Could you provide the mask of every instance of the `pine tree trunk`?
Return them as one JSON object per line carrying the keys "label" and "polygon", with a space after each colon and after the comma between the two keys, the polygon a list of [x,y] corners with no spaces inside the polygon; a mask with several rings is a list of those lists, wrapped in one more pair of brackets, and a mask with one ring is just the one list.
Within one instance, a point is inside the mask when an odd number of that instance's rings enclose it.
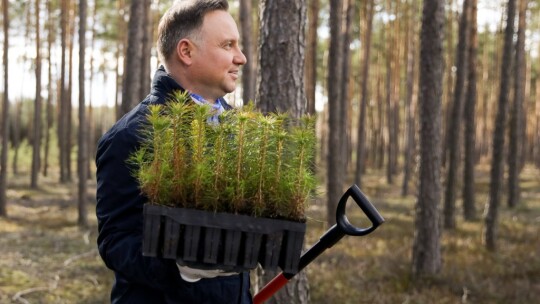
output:
{"label": "pine tree trunk", "polygon": [[525,59],[525,36],[526,24],[527,0],[519,0],[519,15],[517,40],[515,49],[514,82],[514,96],[510,111],[509,134],[509,143],[507,159],[508,169],[508,190],[507,203],[508,207],[513,208],[519,203],[520,197],[519,177],[521,164],[522,160],[521,145],[525,139],[521,131],[523,127],[523,105],[525,97],[525,70],[526,66]]}
{"label": "pine tree trunk", "polygon": [[140,63],[141,61],[140,81],[139,94],[138,101],[142,101],[150,92],[151,86],[151,77],[150,64],[152,43],[153,41],[152,35],[153,31],[152,31],[151,12],[150,5],[151,7],[151,0],[143,0],[142,24],[141,27],[142,35],[141,52],[141,56]]}
{"label": "pine tree trunk", "polygon": [[367,7],[367,19],[363,46],[362,65],[361,96],[357,136],[357,160],[355,174],[355,184],[362,188],[362,174],[364,169],[366,156],[366,146],[365,148],[366,136],[365,128],[366,124],[366,113],[369,94],[368,89],[369,75],[372,33],[373,26],[374,6],[375,8],[374,1],[371,0],[366,3]]}
{"label": "pine tree trunk", "polygon": [[67,177],[67,181],[71,182],[73,178],[72,171],[72,153],[73,144],[72,139],[73,133],[73,117],[72,104],[74,73],[74,66],[73,62],[74,56],[75,34],[75,11],[76,13],[75,4],[74,0],[70,0],[69,29],[69,41],[68,39],[69,47],[69,59],[68,68],[69,72],[68,85],[68,90],[67,97],[68,101],[66,104],[66,143],[65,160]]}
{"label": "pine tree trunk", "polygon": [[131,1],[128,28],[128,37],[127,48],[125,56],[125,65],[122,89],[122,99],[120,117],[131,110],[140,100],[139,99],[141,68],[142,48],[140,44],[143,34],[143,30],[141,22],[144,10],[143,7],[143,1]]}
{"label": "pine tree trunk", "polygon": [[424,1],[423,5],[420,56],[420,93],[419,97],[420,117],[420,158],[418,199],[416,205],[415,229],[412,258],[412,266],[413,274],[417,277],[436,274],[441,270],[441,251],[439,225],[439,207],[441,196],[440,167],[441,147],[441,108],[443,57],[443,46],[444,0]]}
{"label": "pine tree trunk", "polygon": [[78,116],[79,120],[78,137],[78,222],[79,227],[88,227],[88,218],[86,206],[87,195],[88,157],[88,148],[87,150],[88,139],[87,135],[88,127],[86,122],[85,87],[85,66],[86,40],[87,4],[86,0],[79,0],[79,75],[78,79],[79,89],[79,103]]}
{"label": "pine tree trunk", "polygon": [[445,167],[447,160],[447,137],[450,132],[448,123],[451,112],[449,106],[453,96],[454,78],[454,73],[452,72],[454,63],[455,48],[454,37],[454,4],[455,0],[449,0],[448,6],[450,9],[446,15],[447,23],[445,26],[446,33],[445,37],[447,42],[445,66],[443,70],[445,77],[445,84],[443,88],[444,93],[442,102],[443,116],[443,120],[442,125],[444,130],[441,154],[442,152],[442,166]]}
{"label": "pine tree trunk", "polygon": [[65,159],[67,136],[67,125],[66,120],[67,114],[66,105],[69,101],[67,96],[66,83],[66,54],[67,42],[66,43],[67,32],[68,0],[62,0],[61,3],[60,24],[61,32],[61,51],[60,92],[58,116],[57,133],[59,152],[60,180],[61,184],[67,182],[67,171]]}
{"label": "pine tree trunk", "polygon": [[[386,169],[387,184],[393,184],[393,176],[394,166],[393,161],[394,147],[394,134],[395,126],[393,101],[394,97],[393,82],[395,78],[393,74],[398,72],[394,70],[394,54],[396,51],[394,44],[394,35],[396,35],[391,27],[391,23],[389,20],[384,27],[384,40],[385,46],[386,74],[385,89],[386,93],[385,97],[386,115],[386,126],[388,142],[386,144],[386,154],[387,158]],[[392,5],[393,1],[387,0],[385,8],[389,13],[393,12]]]}
{"label": "pine tree trunk", "polygon": [[463,101],[465,94],[468,66],[467,52],[468,48],[469,32],[468,26],[470,10],[470,0],[464,0],[459,25],[459,38],[456,53],[456,62],[457,72],[454,90],[453,101],[450,106],[452,113],[448,122],[447,144],[448,156],[448,160],[446,184],[444,202],[444,228],[449,229],[454,229],[456,225],[455,215],[456,185],[456,181],[459,169],[461,149],[461,141],[460,137],[461,133]]}
{"label": "pine tree trunk", "polygon": [[407,196],[409,192],[409,185],[413,169],[415,149],[415,116],[416,108],[413,99],[415,87],[415,80],[416,56],[417,52],[416,47],[416,40],[417,34],[416,26],[417,22],[415,17],[416,9],[416,3],[414,0],[408,10],[407,53],[407,61],[406,73],[407,89],[405,101],[406,121],[406,137],[404,155],[404,174],[402,186],[402,196]]}
{"label": "pine tree trunk", "polygon": [[12,145],[14,151],[12,163],[12,170],[14,175],[19,175],[18,168],[18,163],[19,151],[21,139],[21,127],[22,105],[22,101],[15,101],[13,105],[15,108],[15,116],[10,119],[12,123],[13,132]]}
{"label": "pine tree trunk", "polygon": [[35,0],[35,20],[36,42],[36,60],[35,64],[36,66],[35,70],[36,80],[36,94],[34,106],[33,134],[31,176],[31,180],[30,187],[34,189],[38,188],[38,177],[40,165],[40,156],[42,132],[42,109],[41,86],[42,86],[41,79],[41,72],[42,68],[41,59],[41,44],[40,35],[41,31],[40,26],[40,0]]}
{"label": "pine tree trunk", "polygon": [[341,152],[343,175],[348,176],[348,166],[351,154],[349,150],[350,144],[350,123],[352,110],[350,104],[350,93],[351,87],[350,70],[351,58],[350,51],[351,29],[354,10],[353,0],[344,0],[342,42],[342,50],[341,87],[340,89],[341,95],[340,117],[339,126],[341,136]]}
{"label": "pine tree trunk", "polygon": [[305,83],[307,102],[307,112],[311,115],[315,114],[316,91],[317,77],[317,53],[318,37],[317,32],[319,21],[320,0],[309,0],[308,24],[308,29],[306,47],[305,77]]}
{"label": "pine tree trunk", "polygon": [[327,169],[327,220],[329,227],[335,223],[335,210],[343,189],[343,167],[341,145],[343,134],[340,134],[341,108],[341,97],[340,86],[341,82],[342,54],[342,41],[341,30],[343,11],[342,0],[330,0],[330,46],[328,57],[328,73],[327,77],[328,93],[329,129],[328,140]]}
{"label": "pine tree trunk", "polygon": [[475,166],[476,126],[476,111],[477,91],[476,87],[477,79],[477,47],[478,43],[477,36],[477,0],[470,0],[469,44],[468,47],[468,73],[467,92],[464,107],[464,161],[462,194],[463,198],[463,208],[464,220],[471,221],[476,218],[475,197],[475,183],[474,170]]}
{"label": "pine tree trunk", "polygon": [[535,98],[536,119],[535,120],[536,130],[534,138],[535,138],[535,142],[533,151],[535,151],[535,153],[533,153],[534,159],[534,164],[535,162],[537,168],[540,168],[540,79],[537,79],[536,83]]}
{"label": "pine tree trunk", "polygon": [[253,47],[253,27],[252,0],[240,0],[240,20],[242,40],[242,51],[248,60],[242,69],[242,97],[244,106],[250,101],[255,100],[255,81],[256,75],[254,75],[254,63],[253,61],[255,57]]}
{"label": "pine tree trunk", "polygon": [[53,92],[52,65],[52,49],[54,41],[52,17],[53,13],[52,9],[52,5],[49,0],[47,3],[48,24],[47,22],[47,47],[48,77],[48,83],[47,87],[48,93],[46,105],[46,127],[44,128],[45,132],[44,152],[43,165],[43,176],[47,176],[48,174],[49,157],[50,143],[50,134],[53,123],[53,109],[52,102],[53,96]]}
{"label": "pine tree trunk", "polygon": [[500,203],[501,195],[502,178],[504,170],[503,165],[504,139],[506,116],[510,83],[510,77],[512,62],[512,57],[515,11],[516,0],[508,0],[506,26],[504,38],[504,45],[500,77],[500,88],[498,102],[497,113],[493,135],[493,144],[491,165],[490,178],[489,193],[484,235],[485,245],[488,250],[492,251],[496,250],[498,208]]}
{"label": "pine tree trunk", "polygon": [[[306,0],[263,0],[261,4],[261,21],[259,47],[260,53],[259,60],[260,72],[258,76],[258,90],[256,98],[256,105],[263,113],[288,111],[292,116],[297,118],[306,113],[306,98],[304,88],[304,31],[306,24]],[[266,303],[309,303],[309,287],[305,272],[300,272],[296,277],[271,299]],[[266,272],[262,284],[273,278],[276,272]]]}
{"label": "pine tree trunk", "polygon": [[4,36],[3,43],[3,76],[4,76],[2,118],[1,150],[0,157],[0,217],[7,217],[7,165],[9,145],[8,143],[9,131],[9,106],[10,106],[8,93],[9,83],[8,63],[9,35],[9,15],[8,11],[9,5],[9,0],[2,0],[3,22],[3,32]]}

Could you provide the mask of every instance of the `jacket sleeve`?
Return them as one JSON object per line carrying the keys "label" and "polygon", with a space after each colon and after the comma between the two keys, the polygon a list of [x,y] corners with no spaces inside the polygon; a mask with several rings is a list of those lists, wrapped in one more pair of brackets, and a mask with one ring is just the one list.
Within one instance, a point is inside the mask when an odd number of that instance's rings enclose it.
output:
{"label": "jacket sleeve", "polygon": [[129,155],[138,145],[137,137],[134,131],[127,128],[116,130],[114,126],[99,142],[96,158],[97,171],[97,201],[96,212],[98,220],[98,244],[99,252],[107,267],[113,270],[129,281],[159,290],[164,290],[180,278],[174,261],[157,258],[142,256],[143,205],[146,201],[145,197],[141,195],[136,179],[132,175],[131,169],[126,162]]}

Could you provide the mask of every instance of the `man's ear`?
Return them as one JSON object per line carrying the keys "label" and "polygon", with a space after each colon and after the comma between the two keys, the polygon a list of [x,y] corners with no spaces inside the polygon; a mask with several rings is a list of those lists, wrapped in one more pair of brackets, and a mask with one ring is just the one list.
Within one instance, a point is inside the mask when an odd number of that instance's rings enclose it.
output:
{"label": "man's ear", "polygon": [[190,66],[192,62],[192,58],[193,44],[187,39],[182,39],[177,43],[176,50],[176,54],[179,61],[186,65]]}

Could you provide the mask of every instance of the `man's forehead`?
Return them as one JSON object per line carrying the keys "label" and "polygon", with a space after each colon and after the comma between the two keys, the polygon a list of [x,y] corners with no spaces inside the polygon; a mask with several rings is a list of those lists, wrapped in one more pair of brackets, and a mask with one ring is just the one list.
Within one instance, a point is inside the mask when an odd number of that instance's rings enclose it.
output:
{"label": "man's forehead", "polygon": [[239,34],[238,29],[236,23],[232,17],[228,12],[224,11],[214,11],[206,14],[203,20],[202,31],[207,34],[227,40],[234,40],[239,38]]}

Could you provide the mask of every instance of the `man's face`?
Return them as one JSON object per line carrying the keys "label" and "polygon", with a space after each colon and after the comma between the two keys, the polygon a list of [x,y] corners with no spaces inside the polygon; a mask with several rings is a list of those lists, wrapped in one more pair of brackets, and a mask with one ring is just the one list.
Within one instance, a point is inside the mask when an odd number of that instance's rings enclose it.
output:
{"label": "man's face", "polygon": [[235,90],[240,66],[246,63],[246,58],[239,48],[239,33],[235,21],[228,12],[218,10],[210,12],[205,15],[202,27],[198,34],[198,38],[191,40],[195,46],[192,55],[192,79],[194,86],[193,91],[209,100],[215,100],[220,97]]}

